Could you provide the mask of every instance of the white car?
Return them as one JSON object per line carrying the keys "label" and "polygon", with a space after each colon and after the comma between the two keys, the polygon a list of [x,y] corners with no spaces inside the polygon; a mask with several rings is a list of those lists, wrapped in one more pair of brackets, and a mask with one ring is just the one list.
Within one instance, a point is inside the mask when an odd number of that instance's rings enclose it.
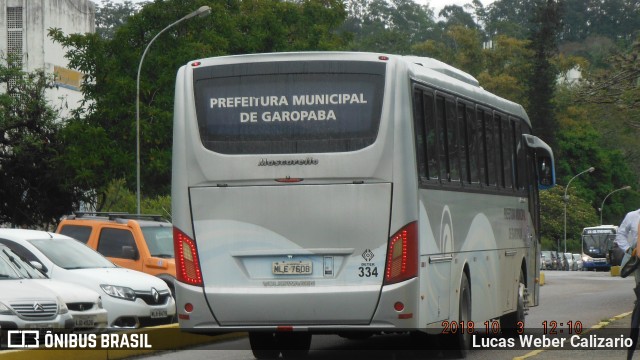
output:
{"label": "white car", "polygon": [[35,230],[13,229],[0,229],[0,243],[8,246],[16,253],[39,268],[52,279],[77,284],[91,289],[101,294],[104,308],[108,311],[108,327],[121,329],[172,323],[176,312],[175,302],[166,283],[157,277],[133,270],[118,267],[100,254],[80,242],[64,235]]}
{"label": "white car", "polygon": [[20,258],[17,254],[4,245],[0,244],[0,258],[11,265],[19,276],[29,282],[35,282],[47,288],[63,300],[74,320],[74,330],[99,330],[107,327],[107,311],[103,308],[101,296],[96,292],[80,285],[53,280],[48,278],[29,263]]}
{"label": "white car", "polygon": [[56,294],[39,283],[23,279],[5,259],[0,257],[0,329],[5,330],[30,329],[73,329],[74,321],[65,304]]}

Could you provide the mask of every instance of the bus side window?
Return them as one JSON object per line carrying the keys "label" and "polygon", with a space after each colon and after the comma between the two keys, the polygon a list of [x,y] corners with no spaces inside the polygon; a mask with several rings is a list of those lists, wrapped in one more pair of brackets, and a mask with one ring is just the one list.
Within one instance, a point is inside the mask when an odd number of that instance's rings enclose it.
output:
{"label": "bus side window", "polygon": [[484,131],[486,146],[487,172],[487,185],[495,187],[497,186],[496,172],[497,174],[496,165],[497,167],[496,160],[497,161],[495,136],[494,131],[495,133],[496,129],[494,129],[493,114],[489,111],[484,111]]}
{"label": "bus side window", "polygon": [[522,123],[520,119],[514,118],[514,150],[516,158],[517,167],[516,172],[516,182],[515,186],[518,191],[525,191],[526,187],[526,151],[522,135],[523,127]]}
{"label": "bus side window", "polygon": [[456,115],[456,109],[455,102],[450,98],[446,98],[446,136],[447,144],[446,146],[447,150],[448,178],[450,182],[461,182],[460,157],[459,144],[460,138],[458,128],[458,118]]}
{"label": "bus side window", "polygon": [[472,184],[480,184],[479,161],[481,139],[478,135],[479,133],[475,116],[475,110],[470,106],[466,106],[466,120],[467,150],[469,174],[469,182]]}
{"label": "bus side window", "polygon": [[428,174],[426,156],[426,146],[425,141],[426,139],[424,119],[423,93],[421,89],[414,88],[413,104],[414,118],[414,125],[416,152],[416,160],[417,164],[418,178],[421,183],[428,179]]}
{"label": "bus side window", "polygon": [[429,90],[418,88],[414,89],[414,127],[416,142],[416,155],[418,170],[419,181],[423,183],[429,180],[438,180],[439,170],[436,155],[436,139],[433,95]]}
{"label": "bus side window", "polygon": [[466,107],[464,103],[459,102],[457,107],[457,111],[459,130],[459,146],[460,150],[459,154],[460,162],[461,180],[465,183],[471,183],[470,176],[469,151],[469,136],[468,131],[466,111]]}
{"label": "bus side window", "polygon": [[446,119],[445,97],[437,95],[436,100],[435,114],[437,137],[437,149],[439,168],[439,178],[441,182],[447,182],[449,179],[449,171],[447,161],[447,151],[448,153],[447,144]]}
{"label": "bus side window", "polygon": [[514,178],[515,178],[514,172],[516,167],[515,162],[513,151],[513,130],[510,119],[504,115],[502,118],[502,147],[503,153],[502,161],[503,159],[504,179],[504,187],[509,190],[513,189]]}
{"label": "bus side window", "polygon": [[476,137],[476,141],[478,145],[478,171],[480,183],[483,185],[487,185],[489,180],[488,181],[487,160],[487,145],[485,133],[484,120],[484,111],[481,109],[477,109],[477,130],[474,136]]}
{"label": "bus side window", "polygon": [[496,159],[497,181],[499,188],[505,188],[505,178],[504,173],[505,167],[503,138],[502,134],[503,130],[502,118],[499,114],[494,114],[494,129],[495,143]]}
{"label": "bus side window", "polygon": [[423,94],[423,109],[425,124],[426,150],[427,170],[428,178],[431,180],[439,180],[439,169],[437,155],[437,141],[435,110],[433,93],[429,91],[425,91]]}

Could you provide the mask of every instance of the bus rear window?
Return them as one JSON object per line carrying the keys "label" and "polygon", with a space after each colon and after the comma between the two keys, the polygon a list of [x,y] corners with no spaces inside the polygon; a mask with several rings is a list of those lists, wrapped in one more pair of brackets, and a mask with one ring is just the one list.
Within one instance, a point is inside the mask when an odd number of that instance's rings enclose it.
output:
{"label": "bus rear window", "polygon": [[384,87],[385,63],[324,61],[307,62],[282,62],[241,64],[214,66],[194,69],[194,86],[198,124],[202,143],[207,149],[224,154],[279,154],[345,152],[358,150],[370,145],[375,141],[378,132]]}

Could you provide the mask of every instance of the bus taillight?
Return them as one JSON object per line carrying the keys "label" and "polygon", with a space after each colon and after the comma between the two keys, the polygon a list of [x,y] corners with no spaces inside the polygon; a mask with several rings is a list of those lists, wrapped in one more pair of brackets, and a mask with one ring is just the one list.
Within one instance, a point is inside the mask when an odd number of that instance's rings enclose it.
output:
{"label": "bus taillight", "polygon": [[174,246],[176,261],[176,280],[192,285],[199,286],[203,286],[202,276],[195,245],[195,242],[179,229],[175,227],[173,229]]}
{"label": "bus taillight", "polygon": [[390,238],[385,273],[385,284],[391,284],[403,281],[411,278],[417,276],[418,266],[417,225],[415,221],[406,225]]}

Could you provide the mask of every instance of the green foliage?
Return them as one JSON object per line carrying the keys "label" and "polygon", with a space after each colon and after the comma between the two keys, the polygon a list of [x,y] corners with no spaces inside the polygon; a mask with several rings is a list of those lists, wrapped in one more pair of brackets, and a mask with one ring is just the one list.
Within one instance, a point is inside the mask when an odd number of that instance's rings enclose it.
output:
{"label": "green foliage", "polygon": [[[525,106],[534,126],[534,133],[552,144],[556,155],[558,184],[564,185],[577,173],[593,165],[597,170],[572,182],[570,188],[572,214],[569,218],[568,247],[573,251],[580,247],[575,236],[582,227],[599,223],[598,209],[606,194],[627,184],[637,188],[640,171],[640,150],[637,145],[640,116],[637,82],[639,48],[631,46],[610,59],[609,54],[631,44],[640,14],[630,10],[633,0],[608,0],[586,4],[578,0],[497,0],[485,8],[476,0],[464,7],[450,5],[444,8],[437,22],[431,9],[409,0],[303,0],[289,1],[267,0],[232,0],[223,2],[210,0],[170,0],[150,2],[138,7],[126,2],[120,6],[104,0],[98,12],[98,34],[68,35],[54,28],[50,32],[51,37],[66,48],[70,67],[87,74],[83,87],[87,112],[76,111],[58,137],[66,147],[58,153],[61,168],[66,168],[64,181],[84,191],[97,189],[101,199],[122,199],[103,203],[104,210],[135,212],[135,201],[127,190],[135,188],[135,109],[137,65],[146,46],[163,28],[202,5],[212,7],[211,16],[192,19],[173,27],[154,42],[145,58],[141,73],[140,94],[143,210],[161,213],[164,206],[147,203],[147,196],[163,204],[163,195],[169,194],[173,92],[176,70],[189,60],[220,55],[278,51],[317,50],[363,50],[434,57],[476,76],[484,88]],[[543,245],[556,244],[562,232],[557,223],[565,203],[556,198],[558,189],[540,194],[546,203],[542,210]],[[636,191],[624,191],[609,198],[604,207],[603,222],[618,223],[627,211],[639,207],[640,197]],[[579,68],[588,79],[586,88],[559,86],[557,80],[571,68]],[[610,21],[613,16],[619,16],[619,26]],[[116,192],[110,179],[118,179]]]}
{"label": "green foliage", "polygon": [[[572,177],[584,170],[592,166],[596,169],[593,173],[584,174],[571,183],[571,191],[576,190],[580,197],[591,203],[592,207],[597,210],[602,206],[602,202],[611,191],[628,185],[633,186],[637,184],[638,177],[619,149],[606,145],[606,137],[602,136],[602,131],[594,126],[592,122],[593,117],[588,108],[577,106],[573,100],[573,88],[561,88],[556,97],[556,102],[559,126],[558,145],[556,149],[556,169],[558,173],[557,181],[561,184],[567,184]],[[618,224],[627,212],[637,207],[638,201],[638,193],[632,190],[609,198],[604,207],[603,222],[611,224]]]}
{"label": "green foliage", "polygon": [[412,44],[422,42],[433,37],[433,32],[435,25],[432,10],[425,6],[421,6],[411,0],[394,0],[390,1],[382,0],[345,0],[349,15],[341,28],[353,34],[353,39],[348,46],[350,50],[381,52],[400,54],[410,54]]}
{"label": "green foliage", "polygon": [[[118,179],[110,182],[107,187],[100,202],[97,207],[97,211],[112,212],[127,212],[133,214],[137,213],[136,194],[130,191],[126,186],[126,182],[122,179]],[[146,197],[141,200],[141,213],[146,214],[161,215],[167,219],[171,219],[171,200],[170,196],[157,196],[153,197]]]}
{"label": "green foliage", "polygon": [[538,0],[533,12],[533,24],[529,36],[529,46],[533,53],[531,74],[527,82],[529,105],[527,109],[535,133],[553,148],[556,142],[556,122],[552,99],[553,99],[558,71],[551,60],[557,53],[557,40],[561,26],[561,6],[555,0]]}
{"label": "green foliage", "polygon": [[[541,222],[541,236],[543,240],[542,245],[544,249],[550,249],[564,251],[565,227],[565,204],[563,198],[565,189],[561,184],[549,190],[540,191],[541,213],[543,216]],[[568,201],[566,204],[566,233],[567,245],[566,247],[568,252],[577,253],[581,252],[581,243],[580,238],[583,227],[599,225],[599,219],[592,206],[575,192],[574,183],[572,183],[568,193]]]}
{"label": "green foliage", "polygon": [[136,88],[137,68],[143,51],[154,37],[170,24],[203,5],[211,6],[212,15],[188,20],[171,28],[157,38],[150,47],[142,65],[140,80],[140,131],[142,194],[152,196],[168,194],[170,183],[172,118],[175,75],[178,68],[193,59],[230,54],[262,52],[333,49],[344,47],[348,38],[337,32],[346,15],[342,2],[335,0],[308,0],[295,2],[271,0],[226,1],[175,0],[149,3],[120,24],[110,37],[103,37],[99,34],[65,34],[59,29],[50,29],[49,35],[66,49],[70,67],[87,74],[83,83],[83,93],[88,109],[87,113],[76,112],[65,131],[65,138],[74,140],[70,150],[64,157],[74,170],[71,180],[84,190],[104,192],[110,179],[125,179],[128,189],[136,188]]}
{"label": "green foliage", "polygon": [[128,0],[126,0],[122,3],[113,3],[108,0],[101,0],[100,5],[96,7],[95,19],[96,27],[96,32],[100,37],[109,39],[113,38],[116,29],[126,23],[129,17],[133,16],[143,4],[135,4]]}
{"label": "green foliage", "polygon": [[53,87],[53,79],[41,70],[30,73],[22,72],[12,59],[7,59],[7,66],[0,62],[0,87],[5,90],[0,95],[0,222],[16,226],[48,228],[58,218],[72,209],[76,201],[81,198],[81,194],[67,176],[67,165],[59,156],[65,151],[63,139],[60,135],[61,124],[57,121],[58,112],[47,103],[45,92]]}

